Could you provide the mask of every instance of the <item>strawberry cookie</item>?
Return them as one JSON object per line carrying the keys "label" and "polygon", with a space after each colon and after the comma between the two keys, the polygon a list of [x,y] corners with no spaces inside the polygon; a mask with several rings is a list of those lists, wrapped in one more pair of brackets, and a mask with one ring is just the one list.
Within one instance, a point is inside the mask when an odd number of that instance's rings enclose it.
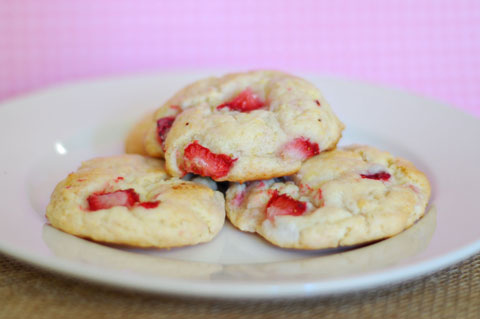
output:
{"label": "strawberry cookie", "polygon": [[233,183],[227,191],[226,200],[227,216],[236,227],[243,231],[256,232],[275,245],[286,248],[309,249],[317,249],[356,245],[373,241],[392,236],[409,227],[424,214],[430,195],[430,186],[426,176],[407,161],[371,147],[355,145],[341,149],[325,152],[306,161],[295,175],[281,180],[273,179],[242,184]]}
{"label": "strawberry cookie", "polygon": [[333,113],[329,105],[316,87],[304,80],[278,71],[253,71],[245,73],[230,74],[219,78],[210,78],[198,81],[183,89],[157,110],[144,139],[144,149],[149,156],[165,157],[167,170],[171,175],[179,177],[189,173],[210,177],[217,181],[234,181],[241,182],[260,179],[265,179],[292,174],[298,171],[303,161],[326,150],[334,148],[341,135],[344,126]]}
{"label": "strawberry cookie", "polygon": [[52,226],[71,234],[101,242],[141,247],[153,247],[164,248],[189,245],[210,241],[219,231],[223,225],[225,217],[224,198],[221,193],[199,183],[169,177],[165,172],[164,161],[137,155],[124,155],[106,158],[97,158],[84,162],[78,170],[70,175],[56,186],[47,209],[46,215]]}
{"label": "strawberry cookie", "polygon": [[143,140],[144,136],[150,125],[152,120],[153,114],[147,114],[142,117],[140,121],[137,122],[134,127],[131,128],[126,137],[124,146],[126,154],[132,154],[147,155],[144,148]]}

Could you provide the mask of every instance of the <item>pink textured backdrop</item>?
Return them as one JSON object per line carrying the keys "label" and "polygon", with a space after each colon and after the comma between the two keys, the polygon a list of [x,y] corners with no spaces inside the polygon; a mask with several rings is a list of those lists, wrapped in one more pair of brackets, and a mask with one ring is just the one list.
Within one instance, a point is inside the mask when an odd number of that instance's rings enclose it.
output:
{"label": "pink textured backdrop", "polygon": [[406,89],[442,100],[480,117],[480,0],[396,0],[330,1],[302,0],[292,1],[276,0],[210,1],[188,0],[167,1],[153,0],[83,0],[79,1],[57,0],[0,0],[0,100],[34,89],[61,82],[106,75],[173,69],[191,69],[221,67],[244,69],[267,67],[293,71],[305,71],[331,74],[360,79]]}

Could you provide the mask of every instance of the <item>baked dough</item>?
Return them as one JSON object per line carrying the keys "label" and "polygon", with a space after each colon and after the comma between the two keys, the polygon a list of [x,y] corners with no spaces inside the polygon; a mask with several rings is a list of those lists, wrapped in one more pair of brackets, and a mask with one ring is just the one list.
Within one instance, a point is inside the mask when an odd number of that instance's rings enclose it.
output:
{"label": "baked dough", "polygon": [[318,249],[357,245],[393,236],[408,228],[424,214],[430,195],[430,186],[426,176],[407,161],[369,146],[356,145],[322,153],[306,161],[297,174],[285,179],[273,179],[242,184],[233,183],[228,190],[226,196],[227,215],[232,224],[243,231],[256,232],[275,245],[286,248],[309,249]]}
{"label": "baked dough", "polygon": [[144,149],[149,156],[165,157],[167,172],[179,178],[188,172],[210,177],[217,181],[234,181],[241,182],[283,176],[297,172],[304,160],[321,152],[335,147],[344,127],[335,115],[327,102],[318,89],[305,80],[278,71],[254,71],[245,73],[229,74],[219,78],[214,77],[198,81],[180,91],[155,112],[144,140]]}
{"label": "baked dough", "polygon": [[223,194],[199,183],[172,178],[166,174],[163,160],[128,154],[119,156],[92,159],[83,163],[80,168],[58,184],[53,193],[45,215],[52,226],[71,234],[101,242],[140,247],[149,247],[166,248],[196,244],[209,241],[220,231],[225,219],[224,198]]}

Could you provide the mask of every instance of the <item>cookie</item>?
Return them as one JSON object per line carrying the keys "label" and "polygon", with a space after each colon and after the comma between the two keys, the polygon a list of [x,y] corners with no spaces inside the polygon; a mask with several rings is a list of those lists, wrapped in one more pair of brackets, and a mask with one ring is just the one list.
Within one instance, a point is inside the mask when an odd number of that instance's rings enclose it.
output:
{"label": "cookie", "polygon": [[101,242],[140,247],[152,247],[165,248],[197,244],[209,241],[220,231],[225,219],[224,198],[221,193],[199,183],[169,177],[165,171],[164,161],[137,155],[125,155],[94,159],[84,162],[76,172],[70,174],[56,186],[46,211],[46,216],[52,226],[71,234]]}
{"label": "cookie", "polygon": [[292,174],[298,171],[303,161],[323,151],[334,148],[341,135],[344,125],[340,122],[319,90],[310,83],[300,78],[276,71],[251,71],[253,72],[231,74],[218,78],[210,78],[198,81],[183,89],[157,110],[144,139],[146,153],[151,156],[165,157],[168,174],[178,177],[191,173],[208,176],[217,181],[235,181],[240,182],[277,177]]}
{"label": "cookie", "polygon": [[140,121],[139,121],[131,128],[126,137],[124,146],[126,154],[132,154],[147,155],[144,146],[143,140],[148,129],[153,119],[153,114],[150,113],[143,116]]}
{"label": "cookie", "polygon": [[318,249],[357,245],[389,237],[399,233],[410,226],[424,214],[430,195],[430,185],[425,175],[414,167],[412,163],[372,147],[356,145],[322,153],[306,161],[298,172],[289,178],[264,180],[244,184],[232,183],[226,194],[226,203],[227,215],[232,224],[243,231],[256,232],[275,245],[286,248],[309,249]]}

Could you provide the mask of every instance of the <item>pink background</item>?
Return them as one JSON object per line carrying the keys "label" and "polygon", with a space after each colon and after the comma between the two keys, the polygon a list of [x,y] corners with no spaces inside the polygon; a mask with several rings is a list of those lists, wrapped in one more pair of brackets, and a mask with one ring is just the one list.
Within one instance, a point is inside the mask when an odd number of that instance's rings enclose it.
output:
{"label": "pink background", "polygon": [[0,100],[39,88],[62,82],[108,75],[181,69],[227,68],[231,69],[274,68],[292,72],[301,71],[335,75],[359,79],[405,89],[438,99],[480,117],[480,2],[476,0],[398,0],[326,1],[304,0],[290,1],[278,0],[206,1],[184,0],[170,1],[150,0],[123,1],[117,0],[0,0]]}

